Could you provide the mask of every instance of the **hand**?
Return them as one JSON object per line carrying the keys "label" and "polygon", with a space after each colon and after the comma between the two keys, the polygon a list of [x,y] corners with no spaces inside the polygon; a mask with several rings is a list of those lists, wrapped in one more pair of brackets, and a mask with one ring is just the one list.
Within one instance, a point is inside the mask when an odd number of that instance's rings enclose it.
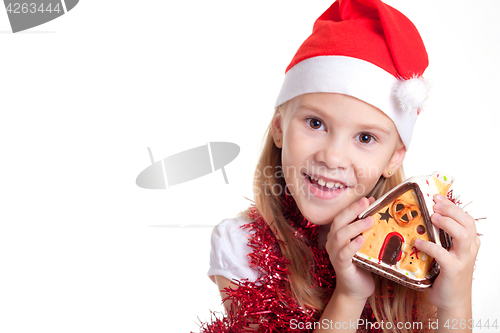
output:
{"label": "hand", "polygon": [[352,263],[352,259],[354,255],[364,244],[364,238],[359,234],[371,228],[374,224],[374,219],[371,217],[351,223],[361,213],[372,203],[376,200],[372,198],[369,199],[364,198],[354,203],[336,216],[331,225],[326,244],[326,248],[333,266],[337,275],[335,292],[357,300],[365,301],[375,291],[375,284],[370,272],[359,267]]}
{"label": "hand", "polygon": [[436,244],[428,241],[415,242],[415,246],[435,259],[440,266],[440,272],[429,292],[429,300],[439,309],[447,311],[451,311],[459,307],[471,307],[471,301],[472,277],[476,258],[480,246],[480,242],[477,232],[474,219],[451,201],[440,195],[435,195],[433,200],[437,203],[434,207],[434,214],[430,217],[435,226],[444,230],[453,238],[453,244],[448,251]]}

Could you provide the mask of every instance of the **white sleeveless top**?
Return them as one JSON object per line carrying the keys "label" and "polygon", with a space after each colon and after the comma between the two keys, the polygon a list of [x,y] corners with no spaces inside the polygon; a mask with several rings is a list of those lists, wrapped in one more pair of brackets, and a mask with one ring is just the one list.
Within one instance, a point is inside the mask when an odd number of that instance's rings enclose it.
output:
{"label": "white sleeveless top", "polygon": [[214,281],[214,275],[223,276],[229,280],[236,279],[236,280],[247,279],[253,283],[259,276],[259,272],[250,267],[248,255],[252,250],[248,245],[248,238],[250,235],[249,231],[239,228],[244,224],[252,222],[247,216],[240,216],[230,219],[226,219],[214,227],[211,237],[210,268],[207,275]]}

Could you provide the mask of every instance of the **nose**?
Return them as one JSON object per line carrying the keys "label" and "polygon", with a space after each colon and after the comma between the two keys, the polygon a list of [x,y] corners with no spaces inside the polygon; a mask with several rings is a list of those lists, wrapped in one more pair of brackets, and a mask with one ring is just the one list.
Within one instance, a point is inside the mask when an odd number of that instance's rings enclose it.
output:
{"label": "nose", "polygon": [[350,155],[351,154],[349,142],[348,138],[344,138],[340,135],[336,134],[329,137],[325,137],[325,140],[318,142],[319,146],[315,157],[317,161],[326,167],[333,169],[341,169],[346,170],[352,166],[352,159]]}

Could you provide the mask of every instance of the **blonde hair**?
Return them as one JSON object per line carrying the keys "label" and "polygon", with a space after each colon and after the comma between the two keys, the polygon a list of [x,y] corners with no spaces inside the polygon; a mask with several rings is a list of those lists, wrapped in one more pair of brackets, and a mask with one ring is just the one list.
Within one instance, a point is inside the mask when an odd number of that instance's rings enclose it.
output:
{"label": "blonde hair", "polygon": [[[283,255],[292,263],[287,267],[290,272],[289,279],[289,290],[291,294],[303,308],[315,309],[320,311],[324,309],[328,291],[321,288],[315,283],[311,272],[315,271],[316,265],[310,248],[300,238],[295,236],[296,231],[284,218],[281,198],[282,192],[271,190],[277,188],[285,190],[285,177],[266,174],[266,170],[282,170],[281,149],[275,146],[270,123],[264,137],[261,155],[256,168],[254,180],[254,198],[256,207],[277,238]],[[429,301],[426,292],[415,291],[374,275],[376,289],[373,295],[368,299],[377,320],[389,321],[393,323],[399,322],[420,321],[425,328],[435,313],[435,309]],[[401,166],[389,179],[382,176],[368,197],[378,198],[404,180],[404,173]],[[419,317],[415,318],[413,308],[419,306]],[[411,329],[402,328],[399,332],[406,333],[415,332]],[[394,298],[389,297],[389,285],[393,288]],[[275,114],[281,110],[282,105],[275,110]],[[392,332],[384,327],[383,332]],[[421,332],[426,332],[424,328]]]}

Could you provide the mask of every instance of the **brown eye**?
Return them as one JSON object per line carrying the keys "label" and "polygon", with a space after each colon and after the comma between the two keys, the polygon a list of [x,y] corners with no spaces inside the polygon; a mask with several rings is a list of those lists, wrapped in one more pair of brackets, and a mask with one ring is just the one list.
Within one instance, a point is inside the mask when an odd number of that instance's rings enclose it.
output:
{"label": "brown eye", "polygon": [[322,124],[322,122],[320,120],[313,118],[309,120],[309,124],[311,128],[316,129],[317,129],[321,128]]}
{"label": "brown eye", "polygon": [[358,140],[360,141],[358,142],[365,143],[369,143],[373,140],[373,136],[369,134],[363,133],[364,134],[360,134]]}

